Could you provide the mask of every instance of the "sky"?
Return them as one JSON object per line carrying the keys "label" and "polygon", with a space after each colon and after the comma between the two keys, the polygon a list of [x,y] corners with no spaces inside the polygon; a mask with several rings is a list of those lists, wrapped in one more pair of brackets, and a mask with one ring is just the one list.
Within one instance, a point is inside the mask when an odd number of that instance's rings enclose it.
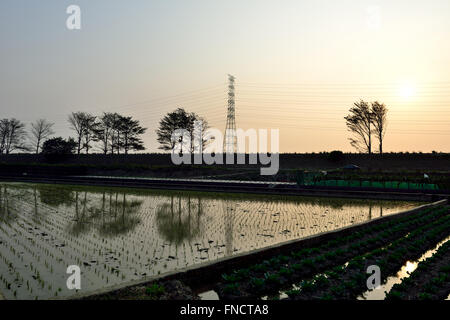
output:
{"label": "sky", "polygon": [[[236,76],[236,125],[243,129],[280,129],[280,152],[354,151],[350,145],[344,119],[353,103],[361,99],[384,102],[389,110],[387,131],[383,145],[384,151],[450,152],[450,0],[421,1],[345,0],[276,1],[252,0],[241,1],[173,0],[94,0],[1,0],[0,5],[0,118],[16,117],[28,125],[37,119],[44,118],[55,123],[55,136],[73,136],[66,119],[71,111],[87,111],[99,116],[104,110],[134,116],[148,129],[144,137],[147,152],[158,152],[155,130],[161,118],[167,113],[181,107],[199,114],[207,119],[211,127],[225,130],[227,103],[227,73]],[[69,30],[66,26],[68,5],[78,5],[81,10],[81,30]]]}

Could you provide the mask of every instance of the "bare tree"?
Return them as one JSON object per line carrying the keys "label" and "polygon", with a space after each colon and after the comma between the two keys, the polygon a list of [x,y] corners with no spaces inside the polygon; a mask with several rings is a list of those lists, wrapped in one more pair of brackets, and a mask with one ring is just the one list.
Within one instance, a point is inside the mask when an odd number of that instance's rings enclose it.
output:
{"label": "bare tree", "polygon": [[25,128],[25,124],[18,120],[14,118],[10,119],[4,119],[0,120],[0,154],[8,154],[15,150],[24,151],[28,151],[29,149],[25,142],[27,136]]}
{"label": "bare tree", "polygon": [[71,129],[75,131],[76,135],[77,149],[77,154],[80,154],[80,152],[82,148],[82,140],[84,135],[85,129],[84,124],[85,126],[85,122],[84,119],[86,118],[86,114],[83,112],[72,112],[69,116],[68,121],[70,125]]}
{"label": "bare tree", "polygon": [[95,136],[96,122],[96,117],[88,113],[82,112],[76,112],[70,114],[68,120],[71,128],[75,131],[76,135],[77,149],[77,154],[80,154],[81,150],[86,149],[87,154],[90,149],[90,143],[95,140]]}
{"label": "bare tree", "polygon": [[47,121],[48,120],[42,119],[40,119],[35,122],[31,124],[32,146],[35,150],[37,155],[38,154],[40,149],[43,142],[52,135],[54,134],[54,132],[52,128],[54,124]]}
{"label": "bare tree", "polygon": [[99,124],[97,121],[97,117],[89,114],[85,114],[84,117],[84,125],[83,123],[84,130],[83,135],[84,139],[83,146],[82,148],[86,150],[86,154],[88,154],[91,147],[91,142],[97,141],[97,132]]}
{"label": "bare tree", "polygon": [[7,137],[8,136],[9,126],[9,120],[7,119],[4,119],[0,120],[0,154],[3,154],[5,150]]}
{"label": "bare tree", "polygon": [[100,148],[101,148],[102,153],[107,154],[113,132],[113,128],[115,120],[117,116],[117,114],[113,113],[103,113],[103,114],[99,119],[99,120],[96,132],[96,138],[101,144]]}
{"label": "bare tree", "polygon": [[387,124],[387,114],[388,110],[384,104],[380,103],[376,101],[372,103],[372,117],[373,115],[372,121],[373,119],[374,132],[379,142],[379,153],[382,154],[383,152],[383,140],[386,132]]}
{"label": "bare tree", "polygon": [[344,118],[349,131],[353,133],[354,137],[349,138],[350,144],[360,152],[368,152],[370,155],[372,152],[372,140],[371,142],[372,131],[373,115],[368,102],[361,100],[353,104],[355,105],[349,110],[350,114]]}
{"label": "bare tree", "polygon": [[121,124],[121,118],[122,116],[116,113],[115,112],[112,116],[111,122],[112,128],[111,134],[110,141],[111,154],[117,153],[118,155],[120,152],[121,146],[120,142],[121,138],[120,134]]}
{"label": "bare tree", "polygon": [[[213,141],[215,137],[213,137],[207,133],[208,129],[210,128],[208,122],[202,117],[192,112],[190,115],[190,120],[188,128],[191,137],[190,148],[191,153],[195,153],[198,152],[202,153],[205,147]],[[199,141],[201,141],[201,147],[194,137],[199,137]]]}

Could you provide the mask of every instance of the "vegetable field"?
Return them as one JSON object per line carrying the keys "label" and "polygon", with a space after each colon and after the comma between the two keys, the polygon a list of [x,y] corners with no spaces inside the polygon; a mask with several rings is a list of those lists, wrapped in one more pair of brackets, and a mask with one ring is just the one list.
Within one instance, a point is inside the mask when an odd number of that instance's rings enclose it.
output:
{"label": "vegetable field", "polygon": [[[420,210],[411,215],[396,218],[373,226],[369,226],[350,235],[325,242],[319,246],[306,248],[293,252],[289,255],[280,255],[245,268],[233,270],[222,276],[222,280],[215,288],[221,299],[250,299],[333,300],[378,299],[430,299],[437,300],[447,298],[450,292],[450,256],[449,252],[450,238],[450,208],[447,204]],[[369,288],[367,282],[370,275],[367,268],[375,266],[380,270],[381,287],[376,289]],[[371,294],[378,290],[377,295]]]}

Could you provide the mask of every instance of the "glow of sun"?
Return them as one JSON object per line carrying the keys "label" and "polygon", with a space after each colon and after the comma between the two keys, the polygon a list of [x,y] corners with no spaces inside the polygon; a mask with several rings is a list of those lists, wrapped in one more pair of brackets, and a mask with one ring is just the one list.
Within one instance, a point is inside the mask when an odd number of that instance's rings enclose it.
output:
{"label": "glow of sun", "polygon": [[399,89],[399,95],[402,99],[406,100],[410,100],[411,99],[415,96],[416,92],[416,90],[414,86],[410,84],[403,84]]}

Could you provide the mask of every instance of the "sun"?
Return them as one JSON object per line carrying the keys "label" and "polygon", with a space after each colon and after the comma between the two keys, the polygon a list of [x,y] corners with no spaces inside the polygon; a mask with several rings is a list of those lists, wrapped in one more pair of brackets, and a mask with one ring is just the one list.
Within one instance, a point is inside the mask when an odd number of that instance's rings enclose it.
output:
{"label": "sun", "polygon": [[402,99],[406,100],[410,100],[411,99],[415,96],[416,92],[416,91],[415,87],[411,84],[404,84],[400,86],[399,91],[399,95]]}

